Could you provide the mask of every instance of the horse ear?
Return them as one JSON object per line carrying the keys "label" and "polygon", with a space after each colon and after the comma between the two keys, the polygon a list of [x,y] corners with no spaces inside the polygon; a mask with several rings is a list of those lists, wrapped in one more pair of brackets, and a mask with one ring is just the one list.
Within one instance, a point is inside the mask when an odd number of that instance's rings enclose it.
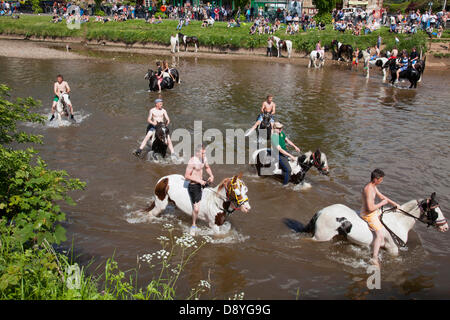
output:
{"label": "horse ear", "polygon": [[433,192],[431,195],[431,199],[434,200],[435,200],[436,196],[436,192]]}
{"label": "horse ear", "polygon": [[243,175],[243,171],[242,173],[241,171],[237,177],[238,179],[242,179]]}

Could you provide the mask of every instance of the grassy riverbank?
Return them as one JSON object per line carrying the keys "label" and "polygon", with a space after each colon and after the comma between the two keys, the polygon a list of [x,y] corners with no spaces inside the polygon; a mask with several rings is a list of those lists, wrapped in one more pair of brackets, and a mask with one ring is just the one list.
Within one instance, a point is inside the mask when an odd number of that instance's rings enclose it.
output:
{"label": "grassy riverbank", "polygon": [[[64,22],[53,24],[50,16],[44,16],[22,15],[20,19],[13,19],[9,17],[0,17],[0,34],[7,35],[19,35],[27,37],[56,38],[76,38],[81,40],[122,42],[129,45],[139,43],[153,43],[165,45],[170,45],[170,36],[176,32],[177,21],[165,20],[160,24],[148,24],[141,20],[132,20],[124,22],[108,22],[104,24],[92,22],[82,24],[80,29],[69,29]],[[350,44],[354,47],[365,48],[375,45],[379,34],[382,38],[384,46],[389,50],[396,46],[400,49],[410,50],[413,46],[426,51],[427,35],[420,31],[415,35],[399,34],[390,34],[388,28],[384,27],[371,34],[359,36],[353,36],[349,31],[344,34],[334,31],[330,24],[325,31],[311,30],[294,35],[285,35],[285,29],[279,30],[276,35],[283,39],[289,39],[293,41],[293,49],[298,52],[309,52],[314,49],[317,42],[321,39],[322,45],[329,45],[334,38],[344,43]],[[213,28],[201,28],[201,22],[194,21],[188,26],[183,27],[181,33],[198,37],[200,45],[200,50],[211,47],[230,50],[260,48],[266,48],[268,35],[249,35],[250,23],[244,23],[238,28],[227,28],[226,22],[216,22]],[[401,41],[396,45],[395,37]]]}

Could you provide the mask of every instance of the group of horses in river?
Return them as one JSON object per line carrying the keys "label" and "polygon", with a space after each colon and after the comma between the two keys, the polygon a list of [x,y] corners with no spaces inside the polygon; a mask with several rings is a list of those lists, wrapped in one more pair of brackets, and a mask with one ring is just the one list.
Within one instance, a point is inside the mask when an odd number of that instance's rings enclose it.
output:
{"label": "group of horses in river", "polygon": [[[414,66],[410,62],[407,69],[400,72],[397,80],[397,72],[398,66],[397,61],[397,57],[391,57],[391,54],[388,50],[383,56],[372,58],[370,54],[370,48],[359,50],[358,60],[362,61],[365,72],[365,76],[368,80],[370,71],[370,67],[377,67],[383,72],[383,81],[387,81],[387,71],[388,69],[391,75],[390,83],[394,85],[399,79],[404,79],[409,80],[410,84],[410,88],[417,88],[417,83],[421,81],[421,78],[425,69],[426,57],[424,59],[420,58]],[[337,40],[333,40],[330,46],[325,46],[323,51],[331,51],[332,56],[332,60],[348,62],[352,62],[354,55],[354,48],[349,44],[343,44]],[[310,54],[308,68],[312,66],[316,68],[320,68],[324,66],[324,52],[313,50]]]}
{"label": "group of horses in river", "polygon": [[[380,220],[384,226],[384,238],[382,247],[391,255],[398,255],[399,247],[406,246],[409,232],[417,222],[432,226],[439,231],[444,232],[448,231],[448,223],[440,208],[434,192],[428,197],[410,200],[397,208],[383,208]],[[344,236],[348,241],[359,245],[370,246],[376,238],[365,221],[361,219],[358,212],[342,204],[334,204],[317,211],[306,225],[294,219],[284,218],[283,223],[292,230],[299,233],[308,233],[312,235],[311,240],[318,241],[329,241],[338,236]],[[205,186],[197,219],[204,220],[214,233],[218,233],[220,228],[232,213],[239,210],[247,214],[251,209],[247,186],[241,173],[224,179],[215,187]],[[182,175],[172,174],[160,178],[155,185],[154,200],[145,210],[151,217],[159,216],[170,203],[191,217],[192,205],[187,189],[189,182]],[[309,169],[315,167],[321,175],[330,175],[326,153],[318,149],[300,155],[294,160],[289,159],[290,169],[290,182],[294,184],[302,184]],[[277,160],[271,154],[272,150],[268,148],[259,148],[252,155],[253,163],[259,176],[267,175],[282,180],[282,171]],[[369,78],[369,66],[379,67],[383,72],[383,80],[386,80],[386,69],[390,70],[394,82],[396,75],[396,61],[387,57],[381,57],[371,60],[368,50],[362,50],[358,59],[363,59],[367,72],[366,77]],[[167,146],[164,142],[168,133],[164,125],[157,124],[152,150],[165,157]],[[353,56],[353,47],[333,41],[329,49],[336,60],[351,60]],[[414,71],[409,69],[400,74],[400,78],[405,78],[411,81],[411,86],[416,87],[425,66],[425,60],[419,60]],[[256,133],[258,141],[269,140],[271,135],[270,115],[265,113]],[[194,43],[197,51],[198,40],[178,33],[171,41],[173,53],[181,38],[186,48],[188,43]],[[321,67],[325,61],[320,52],[314,51],[310,55],[310,66]],[[278,52],[284,47],[288,48],[288,57],[293,44],[280,39],[276,44]],[[154,73],[150,69],[146,76],[154,89]],[[179,80],[177,69],[172,69],[176,73]],[[169,83],[165,88],[171,88]]]}

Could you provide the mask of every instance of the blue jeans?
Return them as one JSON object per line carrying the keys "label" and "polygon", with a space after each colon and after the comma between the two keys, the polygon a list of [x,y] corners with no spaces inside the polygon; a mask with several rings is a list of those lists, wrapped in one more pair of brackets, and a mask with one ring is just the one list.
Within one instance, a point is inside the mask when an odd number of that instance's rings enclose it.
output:
{"label": "blue jeans", "polygon": [[279,166],[282,170],[283,176],[283,185],[287,185],[289,183],[291,171],[291,168],[287,157],[281,154],[279,154]]}

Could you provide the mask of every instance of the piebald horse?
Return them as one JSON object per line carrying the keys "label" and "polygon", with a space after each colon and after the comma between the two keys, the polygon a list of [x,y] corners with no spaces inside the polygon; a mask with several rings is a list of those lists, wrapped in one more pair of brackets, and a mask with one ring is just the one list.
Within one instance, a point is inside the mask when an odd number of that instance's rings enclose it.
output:
{"label": "piebald horse", "polygon": [[291,56],[292,48],[292,41],[290,40],[282,40],[278,37],[274,36],[272,36],[272,40],[275,41],[276,46],[277,50],[277,57],[280,57],[281,55],[281,51],[284,47],[286,49],[288,54],[288,58],[292,57]]}
{"label": "piebald horse", "polygon": [[346,45],[336,40],[333,40],[331,44],[332,49],[334,50],[335,47],[336,51],[336,57],[335,57],[338,61],[342,60],[345,61],[343,57],[345,54],[349,60],[347,61],[351,61],[352,60],[353,52],[353,47],[350,45]]}
{"label": "piebald horse", "polygon": [[197,37],[195,36],[188,36],[181,34],[183,33],[178,33],[177,35],[179,44],[180,40],[182,41],[185,47],[185,51],[187,51],[187,45],[190,44],[194,44],[195,48],[195,52],[197,52],[199,46],[199,42]]}
{"label": "piebald horse", "polygon": [[[380,68],[382,70],[383,74],[383,82],[387,80],[387,73],[385,68],[383,68],[383,67],[388,60],[388,58],[386,57],[379,57],[372,60],[369,60],[369,66],[375,67],[375,66]],[[369,71],[367,71],[367,79],[369,76]]]}
{"label": "piebald horse", "polygon": [[[225,178],[219,185],[214,188],[207,187],[203,189],[198,218],[208,223],[209,226],[216,234],[219,230],[219,226],[223,225],[227,217],[235,211],[240,210],[247,214],[251,209],[247,195],[248,189],[242,180],[242,173],[237,176],[229,178]],[[146,210],[150,216],[158,216],[167,206],[169,202],[173,203],[179,209],[191,217],[193,208],[188,192],[189,181],[185,179],[182,175],[175,174],[161,177],[155,187],[155,199]]]}
{"label": "piebald horse", "polygon": [[[290,181],[294,184],[298,184],[302,182],[310,168],[315,167],[321,174],[328,175],[329,173],[328,163],[326,155],[318,149],[314,152],[309,151],[298,157],[296,161],[289,159],[289,163],[291,168],[290,177]],[[253,153],[252,158],[259,176],[269,175],[282,180],[282,171],[279,167],[279,161],[271,156],[271,149],[264,148],[257,150]]]}
{"label": "piebald horse", "polygon": [[320,51],[313,50],[310,54],[310,58],[308,66],[309,69],[313,64],[315,68],[320,68],[324,66],[324,57]]}
{"label": "piebald horse", "polygon": [[60,96],[60,97],[56,106],[56,111],[57,115],[58,123],[61,124],[62,118],[62,116],[69,117],[69,109],[68,105],[71,104],[70,98],[68,93],[62,93]]}
{"label": "piebald horse", "polygon": [[[382,243],[382,248],[386,249],[389,254],[394,255],[398,255],[398,246],[405,246],[408,240],[408,234],[417,221],[434,227],[442,232],[448,231],[448,223],[442,212],[436,199],[436,193],[432,193],[430,198],[408,201],[399,208],[381,209],[381,215],[380,220],[384,226],[383,231],[384,237]],[[357,212],[342,204],[335,204],[324,208],[317,212],[306,226],[296,220],[290,219],[284,219],[284,223],[293,230],[304,233],[310,233],[314,236],[310,239],[317,241],[329,241],[338,235],[343,235],[352,243],[363,246],[371,246],[375,238],[374,234],[369,228],[367,223],[361,218]]]}

